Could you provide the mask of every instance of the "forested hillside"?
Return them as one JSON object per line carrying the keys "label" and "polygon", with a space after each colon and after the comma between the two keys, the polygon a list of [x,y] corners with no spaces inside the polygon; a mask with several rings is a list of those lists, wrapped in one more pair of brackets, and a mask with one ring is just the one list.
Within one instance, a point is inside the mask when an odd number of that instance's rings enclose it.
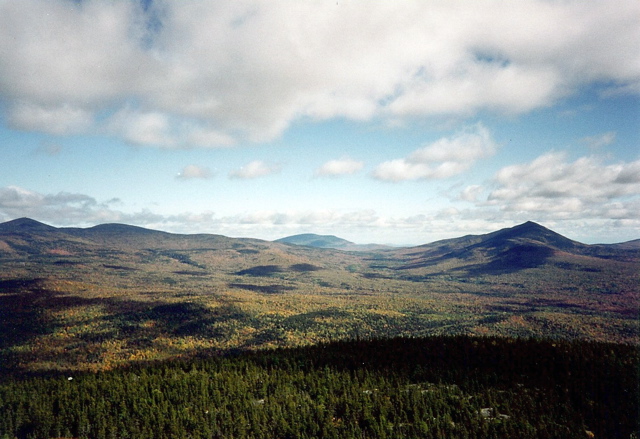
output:
{"label": "forested hillside", "polygon": [[630,438],[638,424],[637,348],[631,346],[588,342],[566,342],[484,337],[433,337],[339,342],[301,348],[226,355],[124,368],[95,374],[59,373],[40,376],[4,377],[0,389],[0,438],[39,438],[48,437],[117,438],[404,438]]}

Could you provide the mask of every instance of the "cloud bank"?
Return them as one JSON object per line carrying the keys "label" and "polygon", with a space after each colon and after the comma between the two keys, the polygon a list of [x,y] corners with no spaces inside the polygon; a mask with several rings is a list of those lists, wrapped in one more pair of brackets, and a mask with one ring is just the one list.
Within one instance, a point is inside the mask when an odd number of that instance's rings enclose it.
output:
{"label": "cloud bank", "polygon": [[[260,141],[277,137],[297,119],[396,120],[406,118],[445,115],[468,117],[483,111],[517,115],[550,105],[587,85],[596,84],[603,94],[640,93],[640,4],[635,0],[575,2],[531,0],[512,2],[493,1],[357,2],[264,2],[253,0],[238,2],[204,1],[133,1],[1,0],[0,5],[0,98],[6,122],[16,130],[39,131],[60,136],[103,131],[133,144],[171,148],[228,146],[243,140]],[[417,177],[430,173],[421,167],[399,162],[389,165],[386,174],[395,175],[400,168]],[[445,175],[455,171],[444,168],[435,173]]]}
{"label": "cloud bank", "polygon": [[529,163],[505,167],[496,174],[495,179],[496,188],[489,193],[487,202],[500,207],[502,210],[535,214],[543,213],[554,218],[587,218],[640,219],[640,160],[633,162],[605,165],[596,157],[582,157],[572,162],[567,161],[565,153],[553,152],[541,156]]}
{"label": "cloud bank", "polygon": [[[180,233],[219,233],[223,235],[274,239],[293,234],[310,232],[339,235],[356,242],[367,243],[371,236],[376,236],[379,243],[416,245],[444,238],[491,231],[533,219],[583,242],[626,240],[618,234],[630,230],[640,230],[640,162],[605,164],[595,157],[583,157],[571,162],[563,153],[548,153],[530,162],[502,168],[486,186],[474,185],[464,188],[448,207],[402,216],[373,209],[257,210],[223,216],[210,211],[188,212],[165,215],[146,210],[127,212],[120,210],[118,200],[101,202],[86,194],[72,193],[43,194],[15,186],[0,187],[0,222],[25,216],[59,226],[87,226],[110,222],[120,222]],[[463,207],[455,202],[471,203],[472,208]]]}

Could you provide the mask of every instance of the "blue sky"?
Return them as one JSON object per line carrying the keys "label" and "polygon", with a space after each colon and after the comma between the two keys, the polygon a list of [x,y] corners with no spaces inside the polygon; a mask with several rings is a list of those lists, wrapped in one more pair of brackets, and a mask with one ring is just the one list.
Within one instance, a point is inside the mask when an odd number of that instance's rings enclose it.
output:
{"label": "blue sky", "polygon": [[333,234],[360,243],[419,244],[466,234],[485,233],[531,219],[581,242],[618,242],[640,238],[640,4],[636,1],[425,1],[419,2],[297,1],[141,1],[0,0],[0,222],[26,216],[57,226],[89,226],[113,221],[182,233],[216,233],[229,236],[273,239],[297,233]]}

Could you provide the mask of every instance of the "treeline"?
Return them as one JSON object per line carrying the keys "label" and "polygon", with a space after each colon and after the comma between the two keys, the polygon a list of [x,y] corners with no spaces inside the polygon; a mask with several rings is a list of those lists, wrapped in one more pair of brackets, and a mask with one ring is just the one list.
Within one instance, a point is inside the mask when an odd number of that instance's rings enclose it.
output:
{"label": "treeline", "polygon": [[445,336],[441,337],[343,341],[301,348],[239,353],[144,365],[132,365],[123,369],[92,374],[71,374],[44,376],[5,376],[0,382],[0,438],[35,438],[58,437],[100,438],[410,438],[623,438],[638,437],[638,351],[636,346],[588,342]]}

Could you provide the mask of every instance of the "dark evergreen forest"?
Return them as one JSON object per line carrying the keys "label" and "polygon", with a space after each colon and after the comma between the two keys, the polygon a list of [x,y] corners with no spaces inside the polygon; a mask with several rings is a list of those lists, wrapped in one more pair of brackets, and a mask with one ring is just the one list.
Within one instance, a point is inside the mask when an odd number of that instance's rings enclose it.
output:
{"label": "dark evergreen forest", "polygon": [[443,337],[340,341],[299,348],[203,355],[199,358],[143,365],[139,364],[108,372],[25,375],[5,373],[0,383],[0,438],[78,437],[83,438],[505,438],[638,438],[638,351],[637,346],[591,342],[456,336]]}

